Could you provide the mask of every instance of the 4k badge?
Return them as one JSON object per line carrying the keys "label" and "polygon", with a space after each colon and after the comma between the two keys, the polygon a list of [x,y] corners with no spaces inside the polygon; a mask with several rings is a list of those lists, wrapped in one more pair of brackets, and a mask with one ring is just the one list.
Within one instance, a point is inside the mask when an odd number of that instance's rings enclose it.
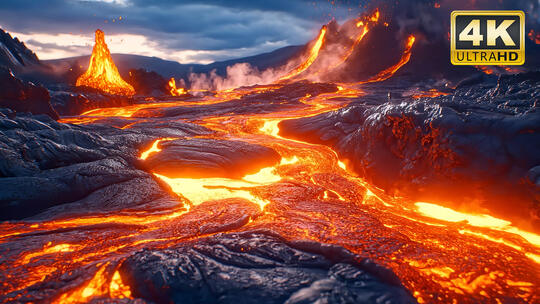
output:
{"label": "4k badge", "polygon": [[472,10],[464,11],[452,11],[451,16],[451,62],[455,65],[522,65],[525,61],[525,16],[523,11],[484,11]]}

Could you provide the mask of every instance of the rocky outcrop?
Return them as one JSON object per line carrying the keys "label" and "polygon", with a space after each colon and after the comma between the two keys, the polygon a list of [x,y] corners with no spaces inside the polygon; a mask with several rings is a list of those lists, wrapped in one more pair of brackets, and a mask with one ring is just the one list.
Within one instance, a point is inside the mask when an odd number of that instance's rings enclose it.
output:
{"label": "rocky outcrop", "polygon": [[148,71],[144,69],[130,69],[128,75],[129,75],[126,80],[135,90],[136,94],[144,95],[149,96],[156,96],[169,95],[168,88],[168,81],[159,74],[153,71]]}
{"label": "rocky outcrop", "polygon": [[167,125],[147,131],[145,127],[126,131],[104,126],[77,126],[58,123],[46,115],[34,116],[18,114],[5,109],[0,112],[0,192],[1,219],[20,219],[35,216],[40,219],[99,212],[109,212],[116,210],[143,208],[161,208],[179,203],[176,197],[166,190],[168,186],[163,185],[150,174],[140,169],[139,150],[145,147],[158,137],[165,136],[190,136],[210,133],[206,128],[187,123],[180,123],[176,129],[169,129]]}
{"label": "rocky outcrop", "polygon": [[18,79],[9,69],[0,66],[0,107],[6,107],[18,112],[29,112],[33,114],[45,114],[54,119],[59,119],[58,115],[52,107],[50,103],[50,98],[48,90],[44,87],[35,85],[35,84]]}
{"label": "rocky outcrop", "polygon": [[0,66],[17,69],[17,68],[39,64],[40,62],[36,54],[27,48],[24,43],[20,41],[16,38],[12,38],[10,34],[5,32],[4,30],[0,29]]}
{"label": "rocky outcrop", "polygon": [[391,271],[347,251],[341,247],[306,241],[300,242],[288,242],[276,235],[265,231],[249,231],[241,233],[224,234],[189,242],[182,243],[173,247],[161,250],[146,249],[128,258],[120,268],[121,273],[132,288],[133,296],[157,303],[356,303],[417,303],[402,286],[397,278]]}
{"label": "rocky outcrop", "polygon": [[376,104],[359,101],[341,110],[301,119],[285,121],[280,124],[281,135],[325,144],[334,147],[342,157],[351,162],[356,172],[382,188],[420,200],[451,201],[461,204],[479,204],[502,214],[534,219],[539,213],[538,195],[540,191],[537,174],[540,163],[540,113],[540,73],[534,72],[526,74],[500,77],[496,86],[477,84],[460,86],[453,95],[418,99],[401,98]]}
{"label": "rocky outcrop", "polygon": [[130,105],[134,103],[133,98],[120,95],[112,95],[91,90],[86,90],[76,89],[75,92],[71,91],[51,91],[51,103],[58,113],[63,116],[69,116],[78,115],[96,108],[118,107]]}

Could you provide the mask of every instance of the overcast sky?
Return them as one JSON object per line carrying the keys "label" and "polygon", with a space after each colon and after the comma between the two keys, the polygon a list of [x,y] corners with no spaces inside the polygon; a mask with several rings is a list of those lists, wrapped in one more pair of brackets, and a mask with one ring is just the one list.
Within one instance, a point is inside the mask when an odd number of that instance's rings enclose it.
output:
{"label": "overcast sky", "polygon": [[89,54],[93,45],[94,31],[99,28],[105,31],[107,44],[113,53],[126,53],[153,56],[185,63],[205,63],[253,55],[274,50],[284,46],[302,44],[316,36],[320,26],[333,18],[343,20],[357,15],[360,11],[359,5],[361,1],[293,0],[268,0],[264,1],[248,0],[235,1],[231,0],[176,1],[171,0],[0,0],[0,27],[20,39],[42,59],[50,59]]}

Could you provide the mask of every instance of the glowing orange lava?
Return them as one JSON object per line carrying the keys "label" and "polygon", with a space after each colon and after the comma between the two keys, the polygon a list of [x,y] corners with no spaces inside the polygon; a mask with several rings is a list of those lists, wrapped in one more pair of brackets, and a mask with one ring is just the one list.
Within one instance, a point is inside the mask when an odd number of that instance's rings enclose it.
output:
{"label": "glowing orange lava", "polygon": [[320,50],[324,42],[325,35],[327,30],[325,25],[323,26],[320,31],[319,35],[315,43],[311,49],[308,57],[302,64],[286,75],[281,77],[279,80],[287,80],[292,78],[298,75],[303,72],[310,67],[317,58]]}
{"label": "glowing orange lava", "polygon": [[158,147],[158,146],[160,142],[164,141],[168,141],[178,139],[176,138],[163,138],[153,142],[152,146],[147,150],[142,152],[139,158],[144,160],[145,159],[152,153],[158,152],[162,150]]}
{"label": "glowing orange lava", "polygon": [[[201,225],[209,224],[227,210],[228,199],[240,198],[252,202],[260,214],[250,218],[237,230],[270,229],[291,240],[307,239],[339,245],[393,270],[420,303],[463,302],[496,303],[508,298],[531,303],[538,301],[536,290],[539,282],[534,270],[540,266],[539,235],[519,229],[509,221],[482,214],[472,214],[451,209],[435,203],[413,202],[391,196],[354,175],[331,147],[305,142],[280,135],[279,123],[286,119],[311,116],[340,108],[364,93],[343,83],[333,93],[307,94],[301,98],[302,107],[263,114],[206,117],[196,122],[215,131],[225,139],[241,140],[271,147],[282,156],[280,163],[239,179],[219,178],[173,178],[155,175],[183,200],[173,210],[141,211],[122,210],[117,214],[100,214],[35,223],[11,222],[0,224],[0,244],[11,245],[37,235],[43,237],[10,258],[15,262],[0,264],[0,272],[12,275],[3,292],[22,290],[82,267],[88,267],[88,276],[74,287],[57,291],[53,295],[57,303],[87,302],[99,298],[132,299],[131,289],[118,270],[118,265],[125,256],[144,248],[167,248],[188,239],[206,236],[199,233]],[[276,88],[262,87],[219,92],[220,97],[205,96],[193,103],[202,105],[212,103],[217,99],[253,94]],[[141,151],[141,162],[160,150],[158,143],[175,138],[159,138]],[[66,231],[83,231],[85,238],[66,239]],[[205,204],[218,200],[223,209],[217,211],[204,209]],[[308,189],[311,196],[304,198],[290,189]],[[371,218],[382,225],[382,230],[364,223]],[[171,107],[176,103],[153,103],[151,107]],[[107,113],[121,115],[127,114],[119,109]],[[86,115],[103,114],[104,109],[99,109]],[[296,205],[304,206],[297,210]]]}
{"label": "glowing orange lava", "polygon": [[88,86],[111,94],[124,95],[134,95],[135,91],[133,87],[122,79],[116,66],[113,61],[109,50],[105,42],[104,32],[98,29],[95,33],[95,43],[87,71],[78,78],[76,82],[76,86]]}
{"label": "glowing orange lava", "polygon": [[[519,228],[509,221],[486,214],[477,214],[451,209],[438,202],[417,202],[389,195],[358,176],[347,166],[348,162],[330,147],[289,138],[280,131],[280,123],[284,120],[311,116],[342,108],[365,93],[350,84],[339,84],[336,91],[328,93],[304,92],[298,98],[298,107],[283,108],[270,113],[207,116],[188,121],[216,131],[207,137],[252,143],[272,148],[282,157],[280,163],[236,179],[226,178],[174,178],[152,174],[168,193],[165,206],[144,205],[144,209],[123,209],[108,213],[97,211],[85,215],[42,221],[0,222],[0,243],[4,249],[0,271],[5,279],[0,287],[3,294],[9,294],[8,302],[21,302],[46,286],[70,282],[69,286],[60,289],[46,288],[46,302],[73,303],[134,298],[127,277],[123,278],[119,267],[126,257],[140,250],[169,248],[186,241],[222,232],[268,229],[292,241],[309,240],[338,245],[392,270],[419,303],[539,303],[540,236]],[[284,87],[283,82],[271,85],[247,87],[217,92],[185,101],[141,103],[121,108],[95,109],[79,117],[79,123],[88,123],[104,117],[117,117],[128,120],[131,124],[152,119],[160,123],[160,117],[137,118],[134,114],[141,109],[182,106],[193,107],[231,101],[243,96],[275,90]],[[415,38],[411,36],[398,63],[380,73],[368,82],[386,80],[409,61]],[[160,143],[176,138],[155,138],[152,144],[141,149],[139,162],[144,163],[148,157],[159,157]],[[204,226],[223,227],[223,215],[240,217],[242,223],[239,227],[204,233]],[[257,212],[255,217],[233,208],[233,198],[239,198]],[[324,42],[325,28],[323,28],[314,47],[318,51]]]}
{"label": "glowing orange lava", "polygon": [[534,29],[532,29],[528,32],[528,36],[531,41],[532,41],[536,44],[540,44],[540,32],[535,32]]}
{"label": "glowing orange lava", "polygon": [[176,82],[174,78],[171,78],[168,83],[169,89],[170,94],[173,96],[179,96],[187,94],[187,92],[185,88],[177,88],[176,86]]}

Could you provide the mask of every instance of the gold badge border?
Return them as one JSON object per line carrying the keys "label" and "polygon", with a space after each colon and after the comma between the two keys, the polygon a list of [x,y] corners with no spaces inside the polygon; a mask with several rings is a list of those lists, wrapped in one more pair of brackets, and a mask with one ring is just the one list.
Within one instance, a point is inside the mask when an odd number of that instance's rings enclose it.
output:
{"label": "gold badge border", "polygon": [[[450,29],[450,38],[451,42],[450,55],[451,63],[454,65],[523,65],[525,62],[525,13],[520,10],[456,10],[451,12]],[[481,61],[471,62],[459,62],[455,61],[456,48],[455,47],[456,40],[455,25],[455,20],[457,15],[479,15],[512,16],[519,16],[520,20],[520,48],[518,51],[521,56],[521,61],[505,62],[485,62]],[[506,50],[488,49],[476,49],[473,51],[508,51]]]}

